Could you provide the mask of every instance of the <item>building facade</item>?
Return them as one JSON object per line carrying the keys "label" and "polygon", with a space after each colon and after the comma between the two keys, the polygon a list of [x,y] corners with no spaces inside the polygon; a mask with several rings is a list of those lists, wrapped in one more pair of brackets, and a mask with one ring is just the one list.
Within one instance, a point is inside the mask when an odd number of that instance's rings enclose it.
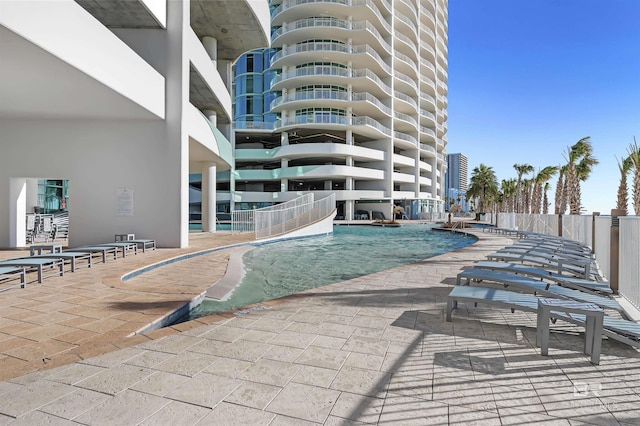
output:
{"label": "building facade", "polygon": [[447,154],[446,190],[446,192],[448,199],[447,208],[452,205],[460,205],[463,211],[469,213],[469,206],[466,197],[466,192],[468,188],[469,177],[468,176],[468,158],[462,153]]}
{"label": "building facade", "polygon": [[240,60],[236,66],[236,108],[234,140],[235,166],[229,173],[218,173],[218,207],[231,209],[259,207],[289,200],[307,192],[313,192],[320,197],[336,192],[339,218],[350,220],[381,214],[390,219],[393,204],[401,205],[409,217],[418,218],[444,211],[447,128],[447,0],[357,0],[343,1],[271,0],[271,49],[257,52]]}
{"label": "building facade", "polygon": [[216,174],[232,168],[232,63],[244,52],[269,45],[270,14],[267,0],[185,0],[181,1],[141,0],[95,2],[91,0],[61,1],[7,1],[0,3],[0,94],[0,201],[0,247],[20,247],[26,245],[25,216],[38,206],[38,182],[43,179],[68,182],[67,191],[74,197],[67,207],[70,225],[69,246],[112,241],[115,233],[134,233],[141,238],[153,238],[162,247],[183,247],[188,245],[189,199],[189,174],[202,174],[202,220],[205,231],[215,226]]}

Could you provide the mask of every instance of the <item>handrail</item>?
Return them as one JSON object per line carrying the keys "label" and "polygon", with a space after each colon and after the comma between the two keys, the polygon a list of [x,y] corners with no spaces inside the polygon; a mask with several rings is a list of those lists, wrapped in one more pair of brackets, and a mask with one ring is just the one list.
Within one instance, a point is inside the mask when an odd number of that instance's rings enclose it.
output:
{"label": "handrail", "polygon": [[256,240],[270,238],[286,234],[309,225],[327,217],[335,210],[336,199],[335,192],[323,199],[314,202],[314,193],[309,193],[290,201],[277,205],[255,210],[238,210],[232,212],[232,233],[254,232]]}

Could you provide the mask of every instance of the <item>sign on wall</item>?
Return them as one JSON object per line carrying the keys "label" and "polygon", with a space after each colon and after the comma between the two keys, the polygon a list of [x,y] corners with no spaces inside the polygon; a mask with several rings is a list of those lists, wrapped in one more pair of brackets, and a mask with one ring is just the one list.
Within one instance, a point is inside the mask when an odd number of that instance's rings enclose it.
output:
{"label": "sign on wall", "polygon": [[134,216],[133,201],[133,190],[126,188],[118,188],[116,192],[116,216]]}

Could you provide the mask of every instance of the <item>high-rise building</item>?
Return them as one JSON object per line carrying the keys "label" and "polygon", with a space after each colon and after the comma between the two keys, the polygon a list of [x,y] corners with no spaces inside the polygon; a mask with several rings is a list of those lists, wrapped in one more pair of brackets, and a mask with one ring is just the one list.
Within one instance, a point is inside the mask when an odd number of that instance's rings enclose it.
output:
{"label": "high-rise building", "polygon": [[218,174],[218,205],[228,209],[253,208],[289,200],[304,192],[315,192],[319,197],[335,192],[338,202],[338,218],[353,219],[378,211],[389,218],[394,204],[402,205],[409,217],[416,218],[444,210],[445,190],[447,111],[447,0],[353,0],[347,1],[271,0],[271,50],[259,51],[244,56],[236,65],[234,167],[229,173]]}
{"label": "high-rise building", "polygon": [[449,203],[447,204],[455,203],[460,205],[464,211],[468,212],[468,207],[466,197],[466,192],[468,188],[468,159],[463,153],[454,153],[452,154],[447,154],[446,190]]}
{"label": "high-rise building", "polygon": [[[231,74],[232,63],[244,52],[269,45],[270,14],[268,0],[144,0],[110,1],[77,0],[73,1],[4,1],[0,7],[0,149],[0,247],[20,247],[26,245],[26,216],[39,208],[39,182],[64,182],[56,193],[49,187],[52,211],[69,210],[69,246],[111,241],[116,233],[134,233],[141,238],[153,238],[162,247],[182,247],[187,246],[189,213],[201,213],[205,231],[215,226],[216,175],[233,166]],[[189,205],[190,174],[202,174],[202,205],[196,209]]]}

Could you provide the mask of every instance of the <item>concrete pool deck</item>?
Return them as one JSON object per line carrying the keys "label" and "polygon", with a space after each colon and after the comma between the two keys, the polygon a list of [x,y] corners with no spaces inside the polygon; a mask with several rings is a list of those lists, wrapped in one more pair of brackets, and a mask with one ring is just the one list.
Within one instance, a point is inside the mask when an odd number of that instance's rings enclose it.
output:
{"label": "concrete pool deck", "polygon": [[[1,293],[0,324],[1,373],[5,376],[0,384],[0,424],[61,424],[122,425],[261,424],[269,425],[416,424],[636,424],[640,423],[640,357],[635,349],[610,340],[603,341],[600,365],[592,365],[582,351],[583,342],[578,329],[570,325],[554,325],[548,357],[542,357],[535,345],[535,314],[461,304],[451,323],[444,320],[445,301],[458,271],[513,241],[508,238],[471,229],[481,240],[471,246],[424,261],[311,290],[232,314],[205,318],[130,338],[123,336],[189,296],[205,291],[184,281],[212,282],[223,275],[228,254],[222,251],[155,270],[123,283],[113,280],[151,258],[152,252],[111,262]],[[32,374],[25,366],[39,363],[45,368]],[[198,262],[197,274],[185,263]],[[108,323],[98,322],[109,314]]]}

